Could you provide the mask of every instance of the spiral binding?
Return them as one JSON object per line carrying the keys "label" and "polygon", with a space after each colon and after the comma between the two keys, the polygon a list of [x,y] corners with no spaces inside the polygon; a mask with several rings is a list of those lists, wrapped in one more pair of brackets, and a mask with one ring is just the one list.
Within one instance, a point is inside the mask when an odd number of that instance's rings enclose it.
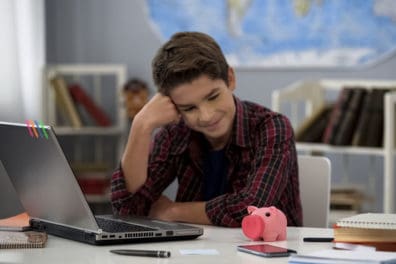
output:
{"label": "spiral binding", "polygon": [[29,248],[40,248],[44,247],[47,240],[47,234],[42,232],[30,231],[22,232],[18,232],[0,231],[0,249],[6,249]]}

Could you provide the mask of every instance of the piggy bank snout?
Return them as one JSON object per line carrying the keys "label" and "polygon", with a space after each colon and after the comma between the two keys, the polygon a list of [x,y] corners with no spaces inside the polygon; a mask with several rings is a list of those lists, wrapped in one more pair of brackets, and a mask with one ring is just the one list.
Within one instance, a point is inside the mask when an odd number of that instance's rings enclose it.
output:
{"label": "piggy bank snout", "polygon": [[265,224],[263,220],[260,216],[256,215],[250,215],[245,217],[244,217],[242,221],[242,230],[246,237],[247,237],[253,240],[259,240],[261,237],[263,233],[265,226]]}

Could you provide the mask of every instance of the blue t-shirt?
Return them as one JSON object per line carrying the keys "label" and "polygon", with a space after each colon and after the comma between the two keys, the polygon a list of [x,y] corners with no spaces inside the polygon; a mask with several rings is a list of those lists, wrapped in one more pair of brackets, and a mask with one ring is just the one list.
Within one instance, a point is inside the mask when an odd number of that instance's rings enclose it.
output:
{"label": "blue t-shirt", "polygon": [[225,193],[226,189],[227,181],[226,173],[228,167],[224,149],[220,150],[208,151],[206,158],[204,161],[204,197],[205,201],[211,200],[211,199],[216,197]]}

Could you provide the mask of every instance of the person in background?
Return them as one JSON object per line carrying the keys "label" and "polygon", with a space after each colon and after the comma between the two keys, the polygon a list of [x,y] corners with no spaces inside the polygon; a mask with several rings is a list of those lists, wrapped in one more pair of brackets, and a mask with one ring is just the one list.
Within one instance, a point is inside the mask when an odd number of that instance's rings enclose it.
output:
{"label": "person in background", "polygon": [[135,78],[129,80],[124,86],[123,90],[123,94],[126,108],[127,114],[130,120],[132,120],[148,101],[149,91],[148,87],[145,82]]}
{"label": "person in background", "polygon": [[[120,215],[143,215],[162,220],[233,227],[240,226],[243,217],[247,215],[247,206],[254,205],[258,207],[275,206],[286,214],[289,226],[302,226],[302,211],[299,192],[298,165],[293,130],[289,121],[286,117],[258,104],[241,100],[233,93],[236,88],[236,77],[233,68],[229,66],[219,46],[214,39],[204,33],[194,32],[181,32],[175,34],[158,51],[152,62],[152,70],[154,81],[158,91],[134,118],[120,166],[113,174],[111,199],[114,213]],[[175,201],[171,200],[161,193],[176,177],[178,182],[178,188]]]}

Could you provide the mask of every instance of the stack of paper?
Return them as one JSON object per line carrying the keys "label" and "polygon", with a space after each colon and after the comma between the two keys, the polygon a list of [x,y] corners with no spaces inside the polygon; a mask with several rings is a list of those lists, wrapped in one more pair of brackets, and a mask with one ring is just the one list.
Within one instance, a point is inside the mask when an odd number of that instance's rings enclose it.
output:
{"label": "stack of paper", "polygon": [[341,242],[346,243],[351,243],[375,247],[377,250],[386,251],[396,251],[396,214],[367,213],[365,214],[361,214],[339,220],[334,228],[334,241],[337,243]]}

